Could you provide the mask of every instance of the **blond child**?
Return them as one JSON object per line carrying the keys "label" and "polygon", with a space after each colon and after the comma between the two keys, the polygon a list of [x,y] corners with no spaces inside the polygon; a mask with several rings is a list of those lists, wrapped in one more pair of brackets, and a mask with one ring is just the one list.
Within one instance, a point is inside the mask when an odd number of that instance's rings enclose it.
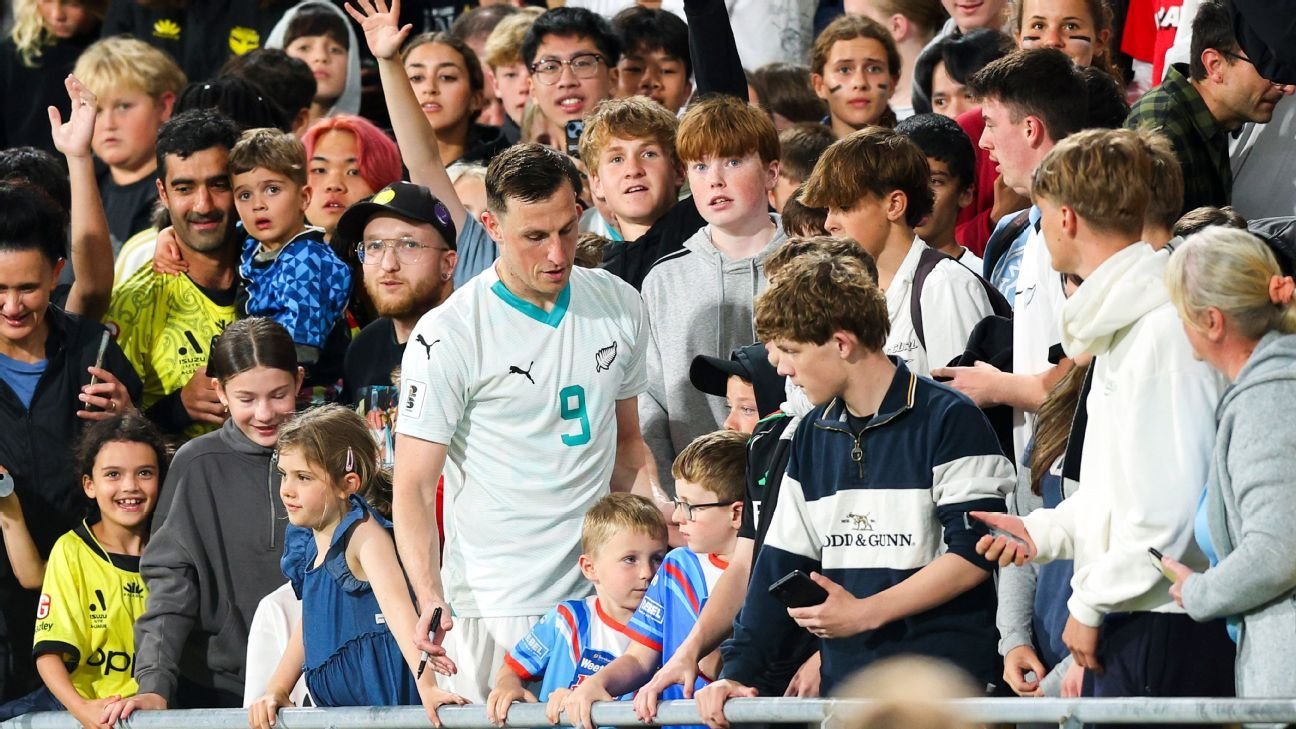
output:
{"label": "blond child", "polygon": [[582,527],[582,554],[579,559],[580,571],[594,587],[595,595],[583,599],[564,601],[544,616],[516,646],[506,654],[505,664],[498,673],[487,703],[488,719],[501,725],[506,721],[510,704],[518,701],[535,702],[538,696],[525,689],[524,682],[540,682],[539,700],[549,702],[551,712],[557,712],[567,692],[625,653],[630,644],[627,624],[638,607],[667,550],[667,527],[659,509],[646,498],[626,493],[612,493],[595,504],[585,516]]}
{"label": "blond child", "polygon": [[[592,703],[635,692],[648,681],[688,635],[732,555],[741,523],[746,473],[747,434],[733,431],[718,431],[701,436],[682,451],[671,467],[676,486],[674,519],[688,544],[670,551],[627,626],[631,642],[624,655],[578,685],[556,708],[552,701],[547,715],[553,724],[559,720],[559,708],[567,713],[567,722],[577,727],[594,728],[589,714]],[[684,687],[676,683],[660,693],[663,700],[684,698]],[[704,675],[709,664],[713,676],[716,670],[709,657],[702,662]],[[694,688],[710,682],[700,676]]]}

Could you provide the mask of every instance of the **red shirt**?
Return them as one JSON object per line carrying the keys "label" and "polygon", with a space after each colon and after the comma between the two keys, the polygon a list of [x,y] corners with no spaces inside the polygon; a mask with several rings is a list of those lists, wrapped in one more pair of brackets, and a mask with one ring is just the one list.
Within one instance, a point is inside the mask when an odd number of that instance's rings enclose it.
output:
{"label": "red shirt", "polygon": [[1152,82],[1154,86],[1159,84],[1163,76],[1165,55],[1174,42],[1179,28],[1182,0],[1130,0],[1121,46],[1121,50],[1137,60],[1153,64]]}

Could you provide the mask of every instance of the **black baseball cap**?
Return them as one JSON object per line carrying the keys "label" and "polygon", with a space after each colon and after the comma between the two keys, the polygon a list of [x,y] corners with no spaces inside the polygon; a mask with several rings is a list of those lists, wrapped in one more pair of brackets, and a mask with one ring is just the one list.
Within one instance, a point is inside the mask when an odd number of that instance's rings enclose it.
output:
{"label": "black baseball cap", "polygon": [[689,372],[690,382],[701,392],[722,397],[726,394],[727,379],[731,376],[737,376],[752,384],[757,402],[758,416],[763,418],[778,410],[785,398],[784,379],[769,362],[767,348],[761,342],[733,349],[728,360],[706,355],[698,355],[692,361]]}
{"label": "black baseball cap", "polygon": [[457,239],[455,227],[447,207],[431,193],[427,187],[409,182],[399,181],[382,188],[372,196],[350,206],[339,220],[334,232],[335,246],[343,250],[353,247],[363,239],[364,228],[373,217],[380,214],[391,214],[420,223],[430,224],[441,234],[450,250],[457,250]]}

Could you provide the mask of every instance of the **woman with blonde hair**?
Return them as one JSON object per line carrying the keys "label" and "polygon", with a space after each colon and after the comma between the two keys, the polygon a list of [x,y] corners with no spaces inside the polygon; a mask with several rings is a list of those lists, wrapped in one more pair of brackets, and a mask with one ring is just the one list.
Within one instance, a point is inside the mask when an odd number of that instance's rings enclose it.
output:
{"label": "woman with blonde hair", "polygon": [[1189,237],[1172,255],[1165,273],[1171,299],[1178,309],[1196,356],[1224,374],[1231,382],[1216,410],[1218,429],[1206,490],[1196,514],[1195,537],[1212,566],[1200,574],[1172,559],[1163,557],[1161,566],[1174,576],[1169,594],[1197,621],[1227,618],[1229,634],[1237,644],[1236,685],[1238,697],[1296,696],[1296,675],[1288,667],[1296,648],[1296,549],[1296,494],[1291,487],[1291,474],[1296,467],[1296,333],[1295,282],[1281,270],[1273,253],[1260,239],[1244,231],[1213,226]]}

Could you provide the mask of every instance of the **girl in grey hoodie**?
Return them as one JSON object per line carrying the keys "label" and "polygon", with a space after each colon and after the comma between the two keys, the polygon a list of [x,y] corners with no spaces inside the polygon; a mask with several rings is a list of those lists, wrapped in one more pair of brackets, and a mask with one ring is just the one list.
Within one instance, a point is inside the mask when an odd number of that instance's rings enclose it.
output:
{"label": "girl in grey hoodie", "polygon": [[282,326],[266,318],[248,318],[230,325],[213,346],[207,372],[218,379],[217,393],[230,414],[222,429],[188,442],[175,455],[153,523],[154,534],[140,562],[149,593],[145,614],[135,624],[137,696],[111,706],[109,725],[138,709],[240,707],[242,701],[248,627],[259,601],[283,583],[280,565],[286,516],[278,496],[279,478],[272,454],[280,426],[292,415],[303,377],[291,337]]}
{"label": "girl in grey hoodie", "polygon": [[1296,529],[1296,494],[1291,487],[1291,474],[1296,468],[1296,328],[1295,283],[1281,272],[1274,255],[1264,243],[1246,231],[1215,227],[1192,236],[1175,251],[1165,272],[1172,300],[1179,311],[1196,354],[1232,381],[1216,410],[1218,429],[1206,490],[1196,516],[1196,540],[1210,559],[1211,568],[1199,574],[1169,558],[1162,560],[1176,577],[1170,594],[1197,621],[1228,617],[1229,633],[1237,644],[1236,680],[1238,697],[1288,697],[1296,695],[1296,674],[1290,667],[1296,648]]}

